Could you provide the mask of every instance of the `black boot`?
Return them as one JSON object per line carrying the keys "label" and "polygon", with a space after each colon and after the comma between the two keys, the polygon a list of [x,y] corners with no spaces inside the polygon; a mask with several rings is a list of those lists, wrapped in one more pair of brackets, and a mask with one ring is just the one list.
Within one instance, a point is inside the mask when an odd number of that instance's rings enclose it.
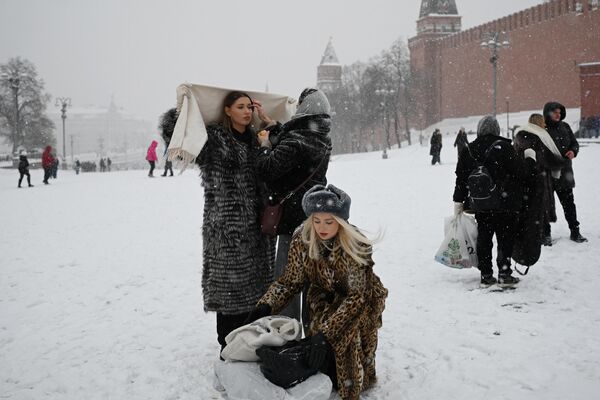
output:
{"label": "black boot", "polygon": [[514,277],[510,274],[504,274],[500,273],[498,276],[498,285],[502,287],[508,287],[516,285],[520,280],[518,277]]}
{"label": "black boot", "polygon": [[483,275],[482,273],[480,283],[481,287],[488,287],[497,283],[497,282],[496,278],[492,275]]}
{"label": "black boot", "polygon": [[571,230],[571,232],[570,239],[575,242],[578,243],[583,243],[588,241],[588,239],[584,237],[580,234],[579,228],[575,228]]}

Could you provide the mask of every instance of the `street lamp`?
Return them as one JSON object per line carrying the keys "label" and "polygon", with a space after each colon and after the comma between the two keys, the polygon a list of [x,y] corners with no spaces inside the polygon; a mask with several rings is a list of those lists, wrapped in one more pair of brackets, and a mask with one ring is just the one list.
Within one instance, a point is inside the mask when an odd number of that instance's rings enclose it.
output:
{"label": "street lamp", "polygon": [[501,31],[503,32],[488,32],[485,39],[481,44],[481,49],[489,49],[491,52],[491,58],[489,60],[493,67],[493,115],[496,116],[497,112],[497,102],[496,98],[497,94],[497,66],[499,58],[499,50],[503,48],[508,48],[510,44],[507,32]]}
{"label": "street lamp", "polygon": [[21,79],[28,77],[28,75],[24,73],[20,72],[16,72],[10,75],[4,72],[1,76],[2,80],[8,81],[11,88],[13,92],[14,97],[15,109],[15,128],[13,131],[13,151],[12,149],[13,154],[16,153],[17,143],[20,137],[20,116],[19,103],[18,98]]}
{"label": "street lamp", "polygon": [[507,138],[510,138],[510,130],[509,115],[510,111],[509,104],[510,97],[506,97],[506,105],[507,123]]}
{"label": "street lamp", "polygon": [[[62,144],[63,144],[62,154],[63,158],[63,163],[66,159],[66,151],[65,128],[65,121],[67,117],[66,113],[67,107],[71,107],[71,99],[67,97],[56,97],[55,107],[60,107],[61,111],[63,138]],[[67,166],[63,166],[64,169]]]}
{"label": "street lamp", "polygon": [[[387,98],[395,93],[395,90],[391,89],[380,88],[375,90],[375,94],[382,97],[382,102],[380,103],[382,108],[382,127],[383,131],[386,135],[386,143],[387,147],[386,147],[384,148],[382,156],[383,160],[388,158],[387,152],[387,148],[390,147],[389,140],[389,132],[387,132],[385,123],[387,107]],[[400,147],[400,142],[399,145]]]}

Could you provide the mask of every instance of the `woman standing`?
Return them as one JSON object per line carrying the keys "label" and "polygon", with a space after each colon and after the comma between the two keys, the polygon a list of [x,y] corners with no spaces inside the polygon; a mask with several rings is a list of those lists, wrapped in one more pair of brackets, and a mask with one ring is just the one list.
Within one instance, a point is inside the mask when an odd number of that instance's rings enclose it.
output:
{"label": "woman standing", "polygon": [[[149,162],[150,166],[150,170],[148,176],[150,177],[154,177],[153,172],[155,168],[156,163],[158,159],[156,152],[156,150],[158,143],[157,141],[153,140],[147,151],[147,153],[146,160]],[[104,161],[105,160],[101,159],[101,172],[105,172],[103,170]]]}
{"label": "woman standing", "polygon": [[[283,213],[277,229],[278,238],[275,271],[275,279],[283,275],[287,262],[288,252],[293,233],[306,218],[302,205],[302,198],[308,189],[318,184],[326,185],[326,178],[331,150],[331,140],[328,135],[331,127],[330,106],[327,98],[323,92],[309,87],[301,93],[296,114],[285,124],[279,124],[259,133],[260,149],[257,156],[257,168],[259,175],[266,183],[269,190],[269,200],[273,203],[283,202]],[[300,299],[298,295],[281,314],[300,320]],[[270,118],[264,118],[270,123]],[[259,114],[263,111],[259,108]]]}
{"label": "woman standing", "polygon": [[308,191],[301,204],[308,218],[301,229],[294,234],[290,249],[287,268],[283,276],[273,283],[250,315],[248,320],[254,320],[270,314],[277,314],[308,282],[309,288],[307,298],[311,320],[308,334],[311,338],[308,362],[310,368],[320,370],[329,375],[343,400],[358,400],[361,392],[376,383],[375,355],[378,339],[378,330],[382,325],[382,314],[388,292],[373,271],[372,244],[358,229],[348,223],[351,199],[346,193],[332,185],[326,187],[318,185]]}
{"label": "woman standing", "polygon": [[[203,244],[203,262],[202,285],[205,311],[216,312],[218,341],[222,348],[226,345],[225,338],[230,332],[241,326],[251,310],[273,281],[274,247],[273,239],[262,234],[259,218],[262,207],[262,193],[256,172],[256,154],[258,147],[256,136],[250,126],[255,105],[246,93],[234,91],[226,96],[223,106],[224,115],[222,123],[207,126],[208,139],[196,160],[201,170],[202,185],[204,189]],[[166,142],[171,140],[172,131],[162,131]],[[167,112],[165,116],[172,119],[175,114]],[[174,125],[164,122],[163,126]]]}

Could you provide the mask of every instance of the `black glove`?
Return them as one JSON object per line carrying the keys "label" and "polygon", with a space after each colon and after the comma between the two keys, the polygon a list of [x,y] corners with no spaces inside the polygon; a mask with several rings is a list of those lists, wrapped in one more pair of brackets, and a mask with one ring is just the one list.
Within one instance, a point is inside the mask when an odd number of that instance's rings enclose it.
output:
{"label": "black glove", "polygon": [[320,332],[315,335],[311,337],[310,342],[311,343],[310,350],[308,358],[308,366],[312,369],[320,370],[324,365],[327,359],[327,356],[330,349],[330,345],[322,332]]}
{"label": "black glove", "polygon": [[244,322],[244,326],[245,325],[249,324],[261,318],[271,315],[271,310],[272,312],[271,306],[270,306],[266,304],[259,304],[250,312]]}

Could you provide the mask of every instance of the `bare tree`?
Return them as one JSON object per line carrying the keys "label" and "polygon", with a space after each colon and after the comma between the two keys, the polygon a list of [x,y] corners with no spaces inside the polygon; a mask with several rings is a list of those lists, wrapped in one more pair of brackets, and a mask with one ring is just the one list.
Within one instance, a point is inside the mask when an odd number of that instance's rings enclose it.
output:
{"label": "bare tree", "polygon": [[0,65],[0,136],[7,138],[12,147],[13,155],[21,145],[28,148],[42,147],[49,144],[53,145],[55,141],[53,134],[54,124],[46,115],[46,107],[51,98],[49,94],[44,93],[44,81],[39,78],[35,66],[29,61],[19,57],[10,59],[6,64]]}

